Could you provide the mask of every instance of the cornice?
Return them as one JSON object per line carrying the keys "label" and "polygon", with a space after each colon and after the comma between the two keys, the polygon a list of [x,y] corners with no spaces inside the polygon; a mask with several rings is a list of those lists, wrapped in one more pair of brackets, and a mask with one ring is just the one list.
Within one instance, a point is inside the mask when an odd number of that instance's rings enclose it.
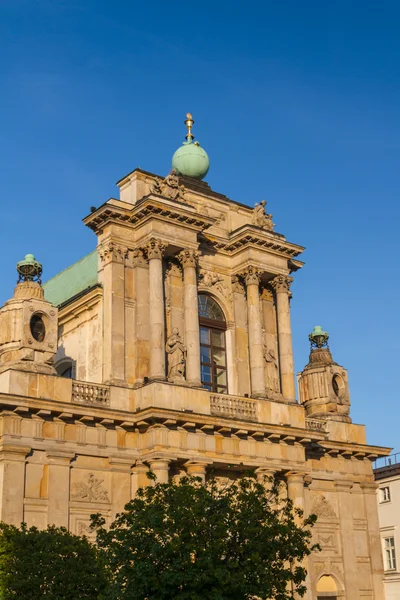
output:
{"label": "cornice", "polygon": [[127,227],[136,229],[138,225],[142,225],[150,219],[156,219],[171,222],[197,231],[201,231],[217,222],[215,218],[198,213],[193,207],[185,203],[173,200],[167,200],[154,194],[146,196],[134,205],[128,207],[126,203],[117,201],[107,202],[101,206],[95,211],[82,220],[85,224],[96,233],[100,233],[108,223],[114,223],[123,224]]}

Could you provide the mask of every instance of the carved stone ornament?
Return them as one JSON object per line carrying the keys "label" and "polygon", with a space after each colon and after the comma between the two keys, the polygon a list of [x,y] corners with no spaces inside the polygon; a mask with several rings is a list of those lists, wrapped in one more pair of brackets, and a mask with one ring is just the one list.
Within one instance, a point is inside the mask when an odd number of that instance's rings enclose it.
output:
{"label": "carved stone ornament", "polygon": [[246,271],[243,274],[245,280],[246,286],[254,284],[259,285],[261,276],[261,271],[255,267],[251,265],[250,265]]}
{"label": "carved stone ornament", "polygon": [[233,293],[237,293],[244,294],[245,290],[242,280],[242,278],[238,275],[233,275],[231,278],[232,291]]}
{"label": "carved stone ornament", "polygon": [[168,355],[168,380],[173,382],[185,380],[185,370],[187,350],[180,337],[178,328],[174,328],[171,335],[168,338],[166,344],[166,352]]}
{"label": "carved stone ornament", "polygon": [[291,283],[293,282],[293,278],[286,275],[280,274],[275,277],[271,282],[272,287],[275,289],[276,293],[289,293]]}
{"label": "carved stone ornament", "polygon": [[261,300],[265,300],[269,302],[273,302],[273,295],[272,290],[268,287],[263,287],[261,291],[260,298]]}
{"label": "carved stone ornament", "polygon": [[230,290],[226,284],[224,284],[224,277],[217,273],[211,271],[201,270],[199,277],[199,285],[212,290],[220,294],[229,301],[232,301],[232,295]]}
{"label": "carved stone ornament", "polygon": [[148,243],[146,247],[147,252],[147,256],[149,260],[154,259],[162,259],[163,253],[166,247],[166,245],[160,240],[155,238],[151,238]]}
{"label": "carved stone ornament", "polygon": [[169,199],[178,201],[185,202],[185,187],[179,184],[179,177],[176,170],[174,168],[164,179],[156,178],[155,182],[151,190],[152,193],[162,196]]}
{"label": "carved stone ornament", "polygon": [[315,514],[319,517],[324,518],[338,518],[332,506],[325,496],[321,495],[320,497],[316,498],[313,504],[312,508],[311,513]]}
{"label": "carved stone ornament", "polygon": [[74,488],[74,492],[72,495],[72,500],[75,500],[89,502],[110,502],[107,492],[102,485],[104,480],[96,478],[94,474],[90,473],[81,481],[75,484]]}
{"label": "carved stone ornament", "polygon": [[184,268],[189,267],[196,267],[198,263],[199,255],[197,251],[192,249],[186,248],[178,254],[178,258]]}
{"label": "carved stone ornament", "polygon": [[125,259],[128,255],[128,248],[120,245],[112,241],[108,241],[100,245],[98,249],[99,255],[102,262],[106,263],[112,262],[123,263]]}
{"label": "carved stone ornament", "polygon": [[252,224],[262,228],[269,231],[273,231],[275,226],[275,225],[272,221],[272,214],[266,213],[265,205],[268,203],[264,200],[260,202],[260,204],[256,203],[253,210],[252,219]]}
{"label": "carved stone ornament", "polygon": [[142,248],[138,248],[134,250],[133,250],[131,255],[132,261],[132,266],[135,267],[141,266],[143,267],[147,266],[147,261],[144,250]]}
{"label": "carved stone ornament", "polygon": [[181,278],[182,276],[182,270],[179,264],[178,264],[174,262],[170,261],[167,268],[166,272],[166,276],[177,277]]}

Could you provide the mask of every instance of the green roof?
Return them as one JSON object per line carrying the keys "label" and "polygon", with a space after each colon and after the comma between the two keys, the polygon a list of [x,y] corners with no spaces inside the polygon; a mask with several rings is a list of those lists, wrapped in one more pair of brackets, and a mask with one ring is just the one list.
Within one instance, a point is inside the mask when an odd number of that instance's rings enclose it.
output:
{"label": "green roof", "polygon": [[57,307],[87,289],[92,287],[98,283],[98,260],[97,251],[95,250],[87,255],[52,278],[43,285],[45,299]]}

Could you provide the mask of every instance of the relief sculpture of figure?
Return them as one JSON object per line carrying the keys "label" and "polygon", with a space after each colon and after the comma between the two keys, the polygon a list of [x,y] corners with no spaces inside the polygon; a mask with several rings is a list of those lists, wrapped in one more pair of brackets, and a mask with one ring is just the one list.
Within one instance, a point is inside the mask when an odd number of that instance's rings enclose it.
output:
{"label": "relief sculpture of figure", "polygon": [[277,360],[274,349],[269,349],[264,345],[264,358],[267,364],[267,387],[268,389],[279,393],[279,376]]}
{"label": "relief sculpture of figure", "polygon": [[182,381],[185,377],[186,352],[186,348],[181,339],[178,328],[174,328],[171,335],[168,338],[166,344],[166,351],[168,355],[168,381]]}

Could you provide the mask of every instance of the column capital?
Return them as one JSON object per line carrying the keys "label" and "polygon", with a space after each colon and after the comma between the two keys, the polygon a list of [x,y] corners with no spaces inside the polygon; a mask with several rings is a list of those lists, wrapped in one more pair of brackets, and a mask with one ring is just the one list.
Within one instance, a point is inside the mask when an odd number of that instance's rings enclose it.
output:
{"label": "column capital", "polygon": [[123,264],[125,259],[128,255],[128,248],[124,246],[119,244],[112,240],[108,240],[98,245],[98,252],[101,260],[104,265],[108,264],[112,262]]}
{"label": "column capital", "polygon": [[293,471],[286,473],[285,477],[288,482],[289,483],[299,483],[304,484],[305,476],[307,475],[303,472],[298,472]]}
{"label": "column capital", "polygon": [[259,285],[261,277],[262,271],[251,265],[243,272],[242,277],[243,275],[244,279],[246,284],[246,286],[251,285]]}
{"label": "column capital", "polygon": [[270,282],[276,293],[289,293],[290,289],[290,286],[293,281],[292,277],[285,275],[282,274],[278,275]]}
{"label": "column capital", "polygon": [[49,465],[50,464],[69,466],[72,459],[74,459],[76,454],[73,452],[64,451],[60,450],[51,450],[46,450],[46,456]]}
{"label": "column capital", "polygon": [[335,480],[334,483],[335,488],[339,491],[346,492],[350,492],[350,491],[354,484],[352,481],[344,480]]}
{"label": "column capital", "polygon": [[375,482],[361,482],[360,485],[361,488],[364,493],[376,494],[376,490],[379,488],[379,484]]}
{"label": "column capital", "polygon": [[0,447],[0,461],[4,461],[4,460],[21,462],[25,461],[27,454],[31,451],[30,447],[21,446],[8,444],[2,444]]}
{"label": "column capital", "polygon": [[194,461],[189,461],[184,464],[184,466],[186,469],[188,476],[194,477],[198,477],[202,479],[203,483],[205,483],[206,473],[206,469],[209,464],[208,462],[198,461],[192,460]]}
{"label": "column capital", "polygon": [[199,251],[188,248],[183,249],[178,255],[178,258],[181,263],[183,268],[192,267],[196,267],[198,263],[199,255]]}
{"label": "column capital", "polygon": [[160,239],[155,238],[151,238],[147,244],[146,247],[147,252],[147,256],[149,260],[154,259],[162,259],[163,254],[166,246]]}

